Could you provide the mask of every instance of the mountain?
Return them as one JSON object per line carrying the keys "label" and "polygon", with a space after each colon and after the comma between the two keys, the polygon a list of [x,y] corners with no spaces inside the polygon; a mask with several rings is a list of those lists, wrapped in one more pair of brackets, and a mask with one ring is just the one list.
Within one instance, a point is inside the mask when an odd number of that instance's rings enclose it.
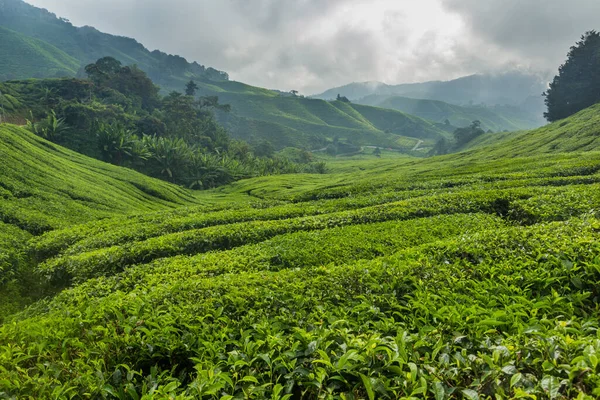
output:
{"label": "mountain", "polygon": [[[0,26],[11,30],[22,40],[28,40],[41,46],[40,41],[47,43],[47,48],[56,48],[55,58],[70,60],[70,70],[64,70],[65,75],[74,76],[84,66],[104,56],[114,57],[126,65],[135,64],[166,92],[174,90],[182,91],[186,83],[191,79],[195,80],[199,88],[198,96],[218,96],[221,103],[232,105],[232,113],[219,114],[219,119],[230,131],[233,137],[255,142],[267,139],[279,149],[290,146],[311,149],[321,148],[335,140],[349,141],[356,145],[373,145],[397,148],[408,152],[422,141],[430,144],[447,134],[444,129],[422,119],[397,112],[369,107],[331,103],[315,99],[310,99],[251,86],[240,82],[229,81],[226,73],[194,63],[188,63],[183,57],[168,55],[159,51],[150,51],[133,39],[106,34],[91,27],[77,27],[45,10],[31,6],[20,0],[0,0]],[[23,53],[17,45],[6,48],[0,47],[0,59],[14,58],[16,53],[25,60],[20,63],[33,66],[19,74],[11,74],[14,68],[3,68],[0,61],[0,76],[7,78],[40,77],[53,77],[64,72],[44,66],[35,67],[40,53]]]}
{"label": "mountain", "polygon": [[448,81],[434,81],[419,83],[392,85],[376,82],[353,83],[340,87],[330,89],[320,94],[310,97],[325,99],[335,99],[338,94],[352,100],[357,100],[370,95],[400,96],[418,99],[426,99],[437,100],[459,105],[476,104],[483,103],[489,105],[501,104],[520,105],[530,96],[540,97],[546,88],[546,80],[537,75],[514,71],[497,74],[476,74]]}
{"label": "mountain", "polygon": [[[107,34],[88,26],[82,27],[76,27],[66,20],[58,17],[46,10],[32,6],[21,0],[0,0],[0,26],[10,29],[28,37],[43,41],[59,49],[74,59],[78,61],[75,73],[86,65],[106,56],[114,57],[126,65],[136,64],[143,70],[158,84],[169,90],[180,89],[191,79],[228,80],[227,74],[209,67],[205,67],[195,62],[191,63],[179,56],[174,56],[158,51],[150,51],[134,39]],[[39,66],[30,77],[55,77],[54,71],[49,71]],[[12,54],[0,53],[2,59]]]}
{"label": "mountain", "polygon": [[452,126],[461,127],[468,126],[473,120],[479,120],[485,130],[500,131],[507,130],[511,131],[535,128],[545,124],[541,112],[538,117],[520,107],[505,105],[487,106],[483,105],[475,106],[461,106],[436,100],[416,99],[398,96],[380,95],[369,95],[356,100],[356,103],[397,110],[438,123],[444,123],[447,119]]}
{"label": "mountain", "polygon": [[4,55],[0,59],[0,81],[14,79],[50,77],[71,76],[76,74],[80,66],[78,60],[70,56],[54,46],[46,42],[23,35],[9,29],[0,26],[0,54]]}

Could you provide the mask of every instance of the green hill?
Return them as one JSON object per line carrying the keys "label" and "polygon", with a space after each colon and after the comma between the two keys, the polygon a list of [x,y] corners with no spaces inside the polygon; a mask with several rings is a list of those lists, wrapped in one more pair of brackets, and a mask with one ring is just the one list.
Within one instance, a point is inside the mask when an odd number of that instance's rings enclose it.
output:
{"label": "green hill", "polygon": [[530,156],[549,153],[591,151],[598,150],[600,145],[600,103],[568,118],[531,131],[525,131],[506,133],[486,134],[469,143],[465,148],[470,149],[496,157],[507,157]]}
{"label": "green hill", "polygon": [[[126,65],[136,65],[148,74],[150,78],[166,92],[174,90],[183,91],[186,83],[192,78],[199,85],[199,95],[217,95],[222,103],[232,104],[233,113],[219,117],[235,137],[253,141],[268,140],[280,149],[288,146],[316,149],[324,147],[335,138],[350,141],[357,145],[373,145],[398,148],[409,153],[419,142],[424,149],[448,133],[444,130],[418,118],[397,113],[358,106],[333,103],[317,100],[285,96],[280,93],[228,80],[227,74],[193,63],[189,63],[183,58],[149,50],[133,39],[106,34],[89,27],[79,28],[47,11],[29,5],[20,0],[0,0],[0,26],[19,32],[19,36],[37,44],[42,40],[48,43],[47,48],[58,47],[55,57],[61,60],[66,57],[70,60],[71,76],[86,65],[104,56],[114,57]],[[20,59],[19,64],[33,66],[17,75],[12,75],[14,67],[4,69],[0,61],[0,77],[10,78],[53,77],[57,72],[41,65],[37,68],[38,56],[14,46],[6,49],[0,45],[0,59]]]}
{"label": "green hill", "polygon": [[0,26],[0,60],[0,81],[11,79],[17,79],[41,77],[49,77],[72,76],[76,74],[79,68],[79,62],[75,59],[62,51],[46,42],[28,37]]}
{"label": "green hill", "polygon": [[0,194],[2,198],[0,205],[0,220],[34,234],[79,223],[108,217],[166,209],[197,203],[195,196],[192,192],[146,176],[128,169],[116,167],[87,157],[53,144],[34,135],[25,129],[11,125],[0,125]]}
{"label": "green hill", "polygon": [[[233,136],[248,140],[266,139],[281,147],[293,146],[298,147],[319,148],[337,138],[344,139],[358,145],[374,145],[398,148],[408,151],[422,139],[428,146],[448,134],[435,125],[420,118],[397,111],[335,101],[329,102],[322,100],[297,97],[284,97],[277,95],[244,95],[222,92],[219,96],[219,100],[232,106],[232,115],[221,115],[220,119],[231,132]],[[397,143],[406,142],[405,138],[411,138],[404,147]],[[207,95],[212,95],[216,92],[202,92]]]}
{"label": "green hill", "polygon": [[[45,10],[30,5],[21,0],[0,0],[0,26],[10,29],[28,37],[41,40],[59,49],[79,62],[72,75],[85,66],[105,56],[110,56],[119,60],[125,65],[137,64],[139,68],[147,72],[152,79],[167,90],[181,89],[189,79],[228,80],[227,74],[209,67],[205,67],[195,62],[190,63],[182,57],[170,55],[157,51],[150,51],[133,39],[103,33],[91,27],[76,27],[67,21]],[[39,68],[32,74],[25,77],[55,77],[54,73],[43,68]],[[20,51],[11,51],[7,53],[0,53],[0,59],[17,55]],[[6,71],[0,70],[0,76]]]}
{"label": "green hill", "polygon": [[438,123],[444,123],[447,119],[452,126],[461,127],[468,126],[473,120],[479,120],[485,130],[491,130],[496,132],[507,130],[511,131],[536,128],[545,123],[541,115],[537,118],[531,114],[515,106],[460,106],[436,100],[415,99],[397,96],[371,95],[356,101],[357,103],[398,110],[410,114]]}
{"label": "green hill", "polygon": [[[593,399],[600,393],[597,334],[600,268],[600,152],[592,137],[598,137],[598,106],[565,120],[529,133],[502,135],[497,143],[442,157],[332,161],[334,174],[261,177],[196,194],[76,154],[35,137],[15,126],[0,127],[1,158],[0,191],[3,221],[0,225],[0,330],[0,395],[9,398],[113,397],[244,398],[316,398],[323,394],[351,398],[481,398],[486,396]],[[37,300],[24,294],[48,296],[19,313],[19,299]],[[518,142],[529,150],[513,155]]]}

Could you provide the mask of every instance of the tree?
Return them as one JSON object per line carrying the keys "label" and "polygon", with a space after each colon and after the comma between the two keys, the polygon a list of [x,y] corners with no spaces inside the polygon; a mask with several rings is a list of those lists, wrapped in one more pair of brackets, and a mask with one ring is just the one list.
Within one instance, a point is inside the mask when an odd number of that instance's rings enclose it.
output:
{"label": "tree", "polygon": [[300,93],[296,90],[291,90],[290,92],[294,97],[298,96],[298,93]]}
{"label": "tree", "polygon": [[550,122],[565,118],[600,101],[600,33],[592,30],[584,34],[579,42],[572,46],[567,56],[567,60],[559,69],[559,73],[550,84],[548,90],[544,93],[547,110],[544,114],[545,118]]}
{"label": "tree", "polygon": [[377,146],[373,152],[373,156],[374,155],[378,158],[382,157],[381,156],[381,149],[378,147]]}
{"label": "tree", "polygon": [[456,129],[453,134],[455,140],[456,148],[459,148],[486,132],[481,128],[481,122],[475,119],[470,126]]}
{"label": "tree", "polygon": [[338,93],[336,100],[339,101],[347,103],[350,103],[350,101],[346,96],[342,96],[339,94]]}
{"label": "tree", "polygon": [[185,92],[187,96],[195,96],[196,93],[199,88],[197,84],[192,80],[191,80],[186,84],[186,88]]}

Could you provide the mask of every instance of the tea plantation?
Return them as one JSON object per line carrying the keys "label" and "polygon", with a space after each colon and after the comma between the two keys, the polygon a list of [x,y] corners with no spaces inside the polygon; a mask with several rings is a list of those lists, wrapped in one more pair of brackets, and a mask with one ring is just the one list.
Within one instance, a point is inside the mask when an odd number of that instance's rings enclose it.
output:
{"label": "tea plantation", "polygon": [[597,107],[535,131],[480,139],[463,153],[426,159],[402,158],[330,161],[330,174],[262,177],[203,192],[193,192],[81,156],[40,139],[15,126],[0,126],[0,301],[0,398],[237,399],[592,399],[600,397],[600,152],[595,144],[600,134],[600,111]]}

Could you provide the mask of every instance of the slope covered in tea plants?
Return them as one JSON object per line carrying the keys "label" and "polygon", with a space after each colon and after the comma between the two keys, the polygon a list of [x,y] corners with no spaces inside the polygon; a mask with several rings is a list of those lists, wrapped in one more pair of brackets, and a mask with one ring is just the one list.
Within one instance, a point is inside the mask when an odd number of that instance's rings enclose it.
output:
{"label": "slope covered in tea plants", "polygon": [[[559,152],[511,158],[488,157],[483,149],[428,159],[404,158],[380,162],[353,160],[360,168],[333,174],[260,177],[195,195],[199,202],[211,204],[226,200],[229,204],[210,208],[190,205],[60,227],[29,239],[22,251],[36,261],[30,274],[59,293],[9,317],[0,331],[0,395],[7,397],[206,398],[316,398],[338,399],[457,398],[597,398],[600,394],[599,333],[600,229],[600,152]],[[346,171],[346,160],[332,170]]]}
{"label": "slope covered in tea plants", "polygon": [[49,77],[72,76],[78,72],[79,68],[79,62],[57,48],[43,41],[25,36],[6,28],[0,26],[0,54],[4,55],[0,58],[0,81],[11,79],[18,79],[34,77]]}
{"label": "slope covered in tea plants", "polygon": [[528,156],[547,153],[593,151],[600,147],[600,103],[583,110],[570,117],[531,131],[490,134],[482,135],[467,145],[468,148],[477,148],[491,156],[500,157]]}
{"label": "slope covered in tea plants", "polygon": [[106,217],[173,208],[179,206],[198,202],[193,192],[181,188],[143,175],[128,169],[116,167],[84,156],[51,143],[34,135],[25,129],[11,125],[0,125],[0,194],[2,198],[0,205],[0,218],[6,223],[13,224],[33,234]]}

